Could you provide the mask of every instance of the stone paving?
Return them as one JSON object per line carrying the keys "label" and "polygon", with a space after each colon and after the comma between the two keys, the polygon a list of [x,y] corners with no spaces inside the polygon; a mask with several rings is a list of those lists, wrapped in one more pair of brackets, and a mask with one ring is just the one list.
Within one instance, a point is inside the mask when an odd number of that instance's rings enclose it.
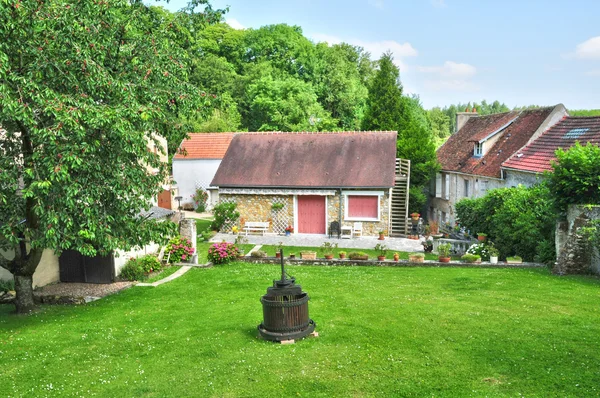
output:
{"label": "stone paving", "polygon": [[[269,234],[262,235],[240,235],[247,238],[249,244],[262,245],[276,245],[283,241],[283,246],[316,247],[320,247],[326,241],[333,243],[337,243],[339,248],[358,249],[373,249],[377,243],[382,243],[391,251],[418,252],[423,252],[423,247],[420,241],[403,238],[396,238],[386,237],[384,241],[380,241],[375,237],[361,237],[349,239],[339,239],[336,237],[330,238],[326,235],[304,234],[293,234],[289,236]],[[238,235],[230,234],[218,233],[209,241],[214,242],[219,242],[224,241],[233,243]]]}

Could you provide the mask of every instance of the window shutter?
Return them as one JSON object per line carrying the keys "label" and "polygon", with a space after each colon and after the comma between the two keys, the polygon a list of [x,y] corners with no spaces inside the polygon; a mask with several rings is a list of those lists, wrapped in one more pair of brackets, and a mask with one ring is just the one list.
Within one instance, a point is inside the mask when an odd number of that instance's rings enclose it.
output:
{"label": "window shutter", "polygon": [[445,177],[444,195],[444,196],[447,201],[449,198],[449,193],[450,179],[448,174],[446,174]]}
{"label": "window shutter", "polygon": [[442,194],[442,176],[439,172],[436,176],[435,190],[436,194],[434,195],[438,198],[441,198]]}

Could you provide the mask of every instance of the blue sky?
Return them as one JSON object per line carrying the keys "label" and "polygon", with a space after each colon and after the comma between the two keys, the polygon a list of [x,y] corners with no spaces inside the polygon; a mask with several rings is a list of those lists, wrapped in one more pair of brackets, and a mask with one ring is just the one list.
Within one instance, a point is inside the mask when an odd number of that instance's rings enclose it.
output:
{"label": "blue sky", "polygon": [[[469,101],[498,100],[510,106],[525,105],[551,105],[562,103],[571,109],[600,109],[600,1],[594,0],[539,0],[472,1],[462,0],[332,0],[328,1],[304,0],[211,0],[214,8],[231,6],[225,20],[235,28],[258,28],[264,25],[282,23],[300,26],[306,36],[315,41],[346,42],[364,47],[376,59],[386,50],[391,50],[400,69],[401,79],[406,92],[418,94],[425,108]],[[172,10],[181,8],[185,0],[176,0],[165,6]]]}

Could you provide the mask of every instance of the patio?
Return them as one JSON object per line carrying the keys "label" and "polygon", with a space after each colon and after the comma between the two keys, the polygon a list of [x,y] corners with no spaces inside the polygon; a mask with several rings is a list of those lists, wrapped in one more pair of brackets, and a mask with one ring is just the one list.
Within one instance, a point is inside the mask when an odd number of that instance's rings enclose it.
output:
{"label": "patio", "polygon": [[368,236],[349,239],[339,239],[336,237],[329,238],[329,235],[303,234],[293,234],[289,236],[269,234],[263,236],[259,235],[248,235],[217,233],[209,242],[219,242],[224,241],[234,243],[238,236],[246,237],[249,244],[262,245],[277,245],[280,241],[286,246],[320,247],[326,241],[337,244],[339,248],[358,249],[373,249],[377,243],[383,244],[391,251],[416,252],[423,252],[423,247],[419,241],[402,238],[397,238],[387,237],[382,242],[375,237]]}

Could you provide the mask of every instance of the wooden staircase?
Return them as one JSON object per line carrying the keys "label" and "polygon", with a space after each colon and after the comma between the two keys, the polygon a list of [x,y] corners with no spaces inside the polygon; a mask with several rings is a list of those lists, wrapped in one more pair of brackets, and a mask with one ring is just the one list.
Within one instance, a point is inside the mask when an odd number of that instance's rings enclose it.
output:
{"label": "wooden staircase", "polygon": [[391,200],[390,223],[390,231],[389,235],[397,237],[408,235],[409,227],[408,214],[409,196],[410,174],[410,160],[396,158],[395,175],[395,185],[392,190]]}

